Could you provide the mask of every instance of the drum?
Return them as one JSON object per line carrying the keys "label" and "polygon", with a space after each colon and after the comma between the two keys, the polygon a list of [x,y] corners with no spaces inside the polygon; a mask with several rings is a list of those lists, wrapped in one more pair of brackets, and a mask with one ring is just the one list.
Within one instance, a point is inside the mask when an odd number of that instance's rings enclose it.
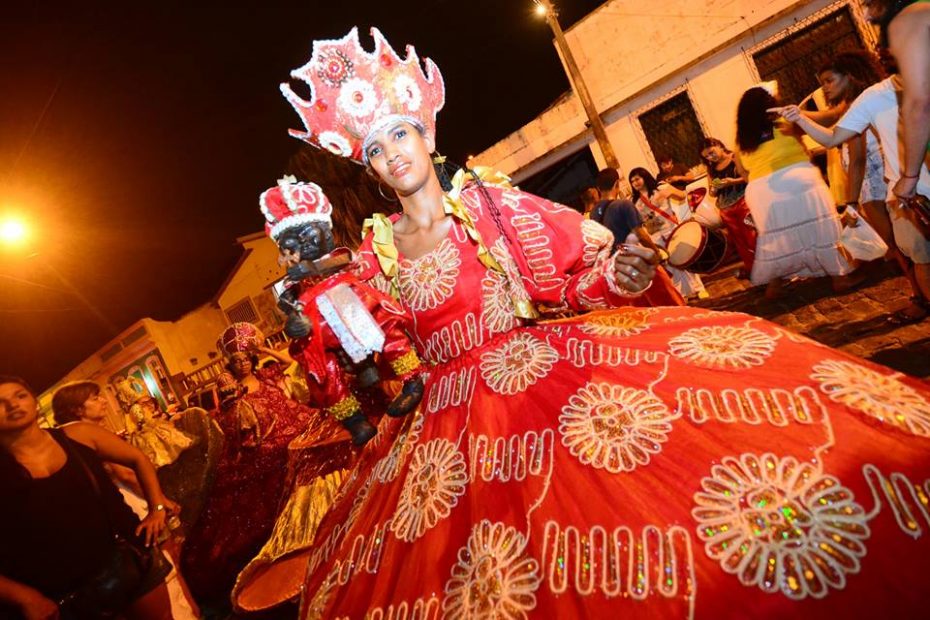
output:
{"label": "drum", "polygon": [[688,193],[688,202],[693,214],[693,219],[708,228],[714,229],[722,227],[722,219],[719,211],[715,205],[711,204],[707,198],[708,190],[702,187],[693,190]]}
{"label": "drum", "polygon": [[667,248],[669,255],[668,264],[674,267],[694,273],[709,273],[717,269],[726,257],[728,246],[727,237],[722,231],[706,227],[697,221],[692,219],[678,225],[672,232],[668,239]]}

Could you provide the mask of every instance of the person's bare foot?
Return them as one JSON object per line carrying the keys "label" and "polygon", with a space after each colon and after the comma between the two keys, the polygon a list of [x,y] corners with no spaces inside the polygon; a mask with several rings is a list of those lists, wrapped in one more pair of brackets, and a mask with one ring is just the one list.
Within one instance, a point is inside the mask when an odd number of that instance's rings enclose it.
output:
{"label": "person's bare foot", "polygon": [[857,269],[857,270],[844,276],[832,276],[832,288],[835,293],[844,293],[853,290],[864,282],[868,275],[861,269]]}

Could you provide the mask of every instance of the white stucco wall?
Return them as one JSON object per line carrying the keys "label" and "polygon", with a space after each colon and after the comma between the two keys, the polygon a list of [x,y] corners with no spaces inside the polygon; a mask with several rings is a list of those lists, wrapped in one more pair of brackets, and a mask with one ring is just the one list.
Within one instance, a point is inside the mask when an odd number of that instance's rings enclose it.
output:
{"label": "white stucco wall", "polygon": [[[749,50],[819,12],[850,4],[858,14],[858,0],[651,0],[647,3],[636,0],[610,0],[572,27],[566,36],[595,104],[606,124],[609,137],[623,170],[642,165],[654,169],[654,162],[636,116],[670,94],[686,88],[707,135],[717,137],[731,145],[735,134],[735,109],[742,92],[758,80]],[[581,148],[590,147],[599,166],[604,163],[590,131],[586,131],[584,112],[574,93],[570,93],[534,120],[474,157],[472,163],[492,166],[514,176],[517,183]]]}

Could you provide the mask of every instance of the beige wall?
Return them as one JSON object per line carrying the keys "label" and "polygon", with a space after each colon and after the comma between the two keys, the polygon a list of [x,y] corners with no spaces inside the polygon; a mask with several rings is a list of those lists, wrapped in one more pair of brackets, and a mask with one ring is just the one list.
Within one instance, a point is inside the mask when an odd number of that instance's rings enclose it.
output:
{"label": "beige wall", "polygon": [[269,322],[273,318],[268,316],[273,311],[273,302],[270,298],[271,293],[268,288],[272,283],[284,276],[284,270],[277,265],[278,252],[274,243],[266,237],[249,240],[242,243],[246,256],[218,296],[217,302],[221,310],[226,311],[247,297],[251,299],[254,307],[261,314],[264,321]]}
{"label": "beige wall", "polygon": [[[637,165],[655,170],[654,160],[636,116],[672,94],[686,90],[707,135],[717,137],[731,145],[735,134],[735,108],[743,91],[759,80],[749,52],[781,32],[823,10],[850,3],[858,13],[858,0],[657,0],[612,0],[598,8],[565,33],[595,104],[607,126],[607,132],[624,172]],[[605,164],[589,132],[585,131],[583,110],[572,92],[527,125],[474,157],[472,163],[492,166],[514,176],[517,183],[581,148],[590,148],[599,166]]]}
{"label": "beige wall", "polygon": [[179,320],[172,322],[164,322],[145,319],[146,327],[162,355],[169,374],[188,373],[210,361],[209,353],[216,352],[216,342],[221,332],[226,326],[225,318],[221,310],[212,304],[206,304],[183,316]]}

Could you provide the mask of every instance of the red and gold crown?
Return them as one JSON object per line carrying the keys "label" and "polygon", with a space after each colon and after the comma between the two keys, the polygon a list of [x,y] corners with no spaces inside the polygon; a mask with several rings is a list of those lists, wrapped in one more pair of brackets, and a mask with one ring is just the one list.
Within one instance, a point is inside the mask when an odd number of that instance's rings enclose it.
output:
{"label": "red and gold crown", "polygon": [[217,342],[217,347],[225,356],[230,356],[234,353],[241,352],[251,352],[259,347],[263,345],[265,338],[263,334],[254,324],[247,322],[238,322],[232,324],[223,331]]}
{"label": "red and gold crown", "polygon": [[259,200],[261,210],[266,219],[265,231],[274,241],[286,229],[313,221],[331,222],[332,205],[319,186],[311,182],[298,182],[294,176],[286,176],[279,180],[276,186],[269,189],[262,193]]}
{"label": "red and gold crown", "polygon": [[291,135],[311,144],[359,162],[365,162],[364,147],[366,138],[397,120],[405,120],[419,126],[431,136],[435,136],[435,117],[445,102],[444,83],[438,67],[430,59],[425,59],[425,73],[413,46],[406,47],[406,58],[401,59],[377,28],[370,29],[375,43],[374,52],[368,53],[360,45],[357,26],[341,39],[314,42],[310,62],[291,72],[291,76],[304,82],[310,87],[311,98],[307,102],[295,94],[288,84],[281,84],[281,92],[301,117],[307,131],[290,130]]}

